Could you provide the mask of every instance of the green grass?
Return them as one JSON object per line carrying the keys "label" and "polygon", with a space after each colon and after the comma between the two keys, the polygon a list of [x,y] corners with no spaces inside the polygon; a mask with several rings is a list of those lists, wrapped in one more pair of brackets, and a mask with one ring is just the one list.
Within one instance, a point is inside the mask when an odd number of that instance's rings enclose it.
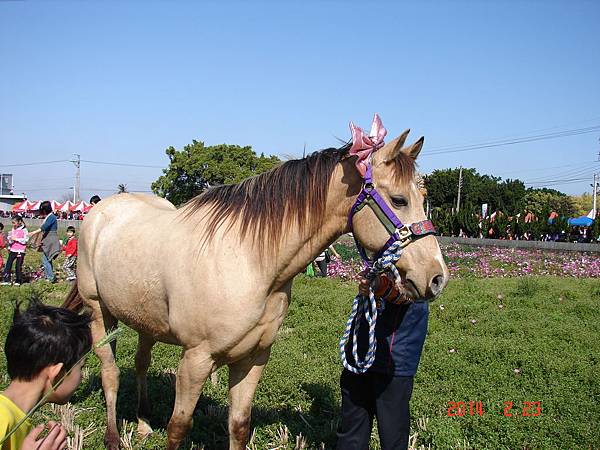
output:
{"label": "green grass", "polygon": [[[542,277],[517,279],[454,279],[441,297],[432,304],[429,331],[411,402],[413,439],[417,447],[443,449],[598,449],[600,414],[600,340],[600,288],[597,280]],[[302,434],[310,448],[333,448],[339,407],[338,379],[341,369],[336,347],[356,289],[353,284],[327,279],[310,279],[299,275],[294,286],[292,303],[257,392],[253,412],[253,448],[293,448],[297,435]],[[156,432],[145,442],[136,444],[136,448],[153,449],[165,448],[166,429],[174,398],[172,380],[168,373],[178,364],[179,348],[157,344],[149,374],[150,395],[154,406],[151,422]],[[195,414],[194,426],[186,448],[193,442],[211,449],[227,448],[227,368],[218,370],[218,384],[207,383]],[[91,357],[88,364],[91,373],[72,399],[78,413],[76,422],[85,427],[92,423],[94,431],[86,439],[85,449],[102,449],[105,413],[97,360]],[[128,422],[135,422],[134,333],[128,329],[118,344],[118,364],[122,370],[117,414]],[[12,309],[11,300],[29,297],[31,286],[0,288],[0,338],[5,338]],[[541,401],[541,417],[502,416],[505,401],[513,401],[512,413],[521,413],[524,402]],[[51,303],[58,304],[66,294],[67,286],[38,282],[35,286]],[[467,414],[463,417],[447,417],[448,402],[467,402]],[[468,401],[482,401],[484,416],[469,416]],[[36,419],[52,416],[47,406]],[[371,448],[380,448],[374,436]],[[0,370],[5,373],[5,364],[2,360]]]}

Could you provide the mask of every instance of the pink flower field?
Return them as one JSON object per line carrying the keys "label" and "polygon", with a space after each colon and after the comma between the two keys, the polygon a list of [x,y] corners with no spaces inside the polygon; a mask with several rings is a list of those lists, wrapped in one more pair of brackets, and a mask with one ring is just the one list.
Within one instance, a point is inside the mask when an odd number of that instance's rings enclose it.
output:
{"label": "pink flower field", "polygon": [[[537,275],[564,276],[578,278],[600,278],[600,254],[596,253],[564,252],[559,252],[491,247],[469,247],[453,244],[441,246],[452,278],[475,277],[480,278],[515,277]],[[357,280],[357,274],[362,270],[362,265],[357,255],[344,261],[336,258],[332,260],[329,266],[329,275],[345,280]]]}

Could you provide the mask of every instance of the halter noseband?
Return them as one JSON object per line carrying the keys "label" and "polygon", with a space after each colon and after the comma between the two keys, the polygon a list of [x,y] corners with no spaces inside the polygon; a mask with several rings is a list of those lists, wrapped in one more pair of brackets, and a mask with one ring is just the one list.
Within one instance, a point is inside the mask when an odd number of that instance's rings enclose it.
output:
{"label": "halter noseband", "polygon": [[365,173],[363,187],[350,211],[348,218],[348,228],[353,231],[353,216],[365,206],[369,206],[379,220],[391,236],[384,245],[373,258],[369,258],[364,248],[360,243],[353,232],[355,242],[361,256],[367,267],[371,267],[374,260],[378,259],[395,241],[401,241],[400,247],[404,247],[415,240],[436,233],[433,223],[429,220],[420,221],[408,225],[404,224],[400,220],[377,191],[372,178],[372,165],[369,159]]}

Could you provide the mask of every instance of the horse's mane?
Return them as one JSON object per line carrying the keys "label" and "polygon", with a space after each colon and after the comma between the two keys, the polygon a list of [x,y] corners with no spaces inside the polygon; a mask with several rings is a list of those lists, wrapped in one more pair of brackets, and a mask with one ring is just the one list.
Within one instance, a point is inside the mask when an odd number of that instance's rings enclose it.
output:
{"label": "horse's mane", "polygon": [[[208,220],[205,238],[205,242],[213,238],[216,231],[228,218],[227,230],[239,221],[240,225],[240,241],[250,234],[254,242],[258,241],[258,248],[261,253],[266,249],[271,253],[279,246],[285,230],[297,224],[301,233],[308,231],[313,234],[323,225],[329,183],[335,166],[348,155],[350,143],[338,148],[330,148],[315,152],[302,159],[287,161],[268,171],[235,184],[212,187],[191,200],[181,208],[186,218],[191,218],[201,211]],[[400,152],[395,159],[395,176],[401,180],[410,180],[414,175],[416,162],[410,157]]]}

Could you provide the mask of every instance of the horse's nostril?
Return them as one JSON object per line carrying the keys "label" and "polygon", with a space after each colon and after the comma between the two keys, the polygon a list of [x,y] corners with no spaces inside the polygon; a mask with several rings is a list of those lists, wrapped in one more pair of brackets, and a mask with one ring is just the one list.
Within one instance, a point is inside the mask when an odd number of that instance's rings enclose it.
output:
{"label": "horse's nostril", "polygon": [[440,293],[444,286],[444,276],[442,275],[436,275],[431,281],[430,285],[430,289],[433,295],[435,296],[439,294]]}

